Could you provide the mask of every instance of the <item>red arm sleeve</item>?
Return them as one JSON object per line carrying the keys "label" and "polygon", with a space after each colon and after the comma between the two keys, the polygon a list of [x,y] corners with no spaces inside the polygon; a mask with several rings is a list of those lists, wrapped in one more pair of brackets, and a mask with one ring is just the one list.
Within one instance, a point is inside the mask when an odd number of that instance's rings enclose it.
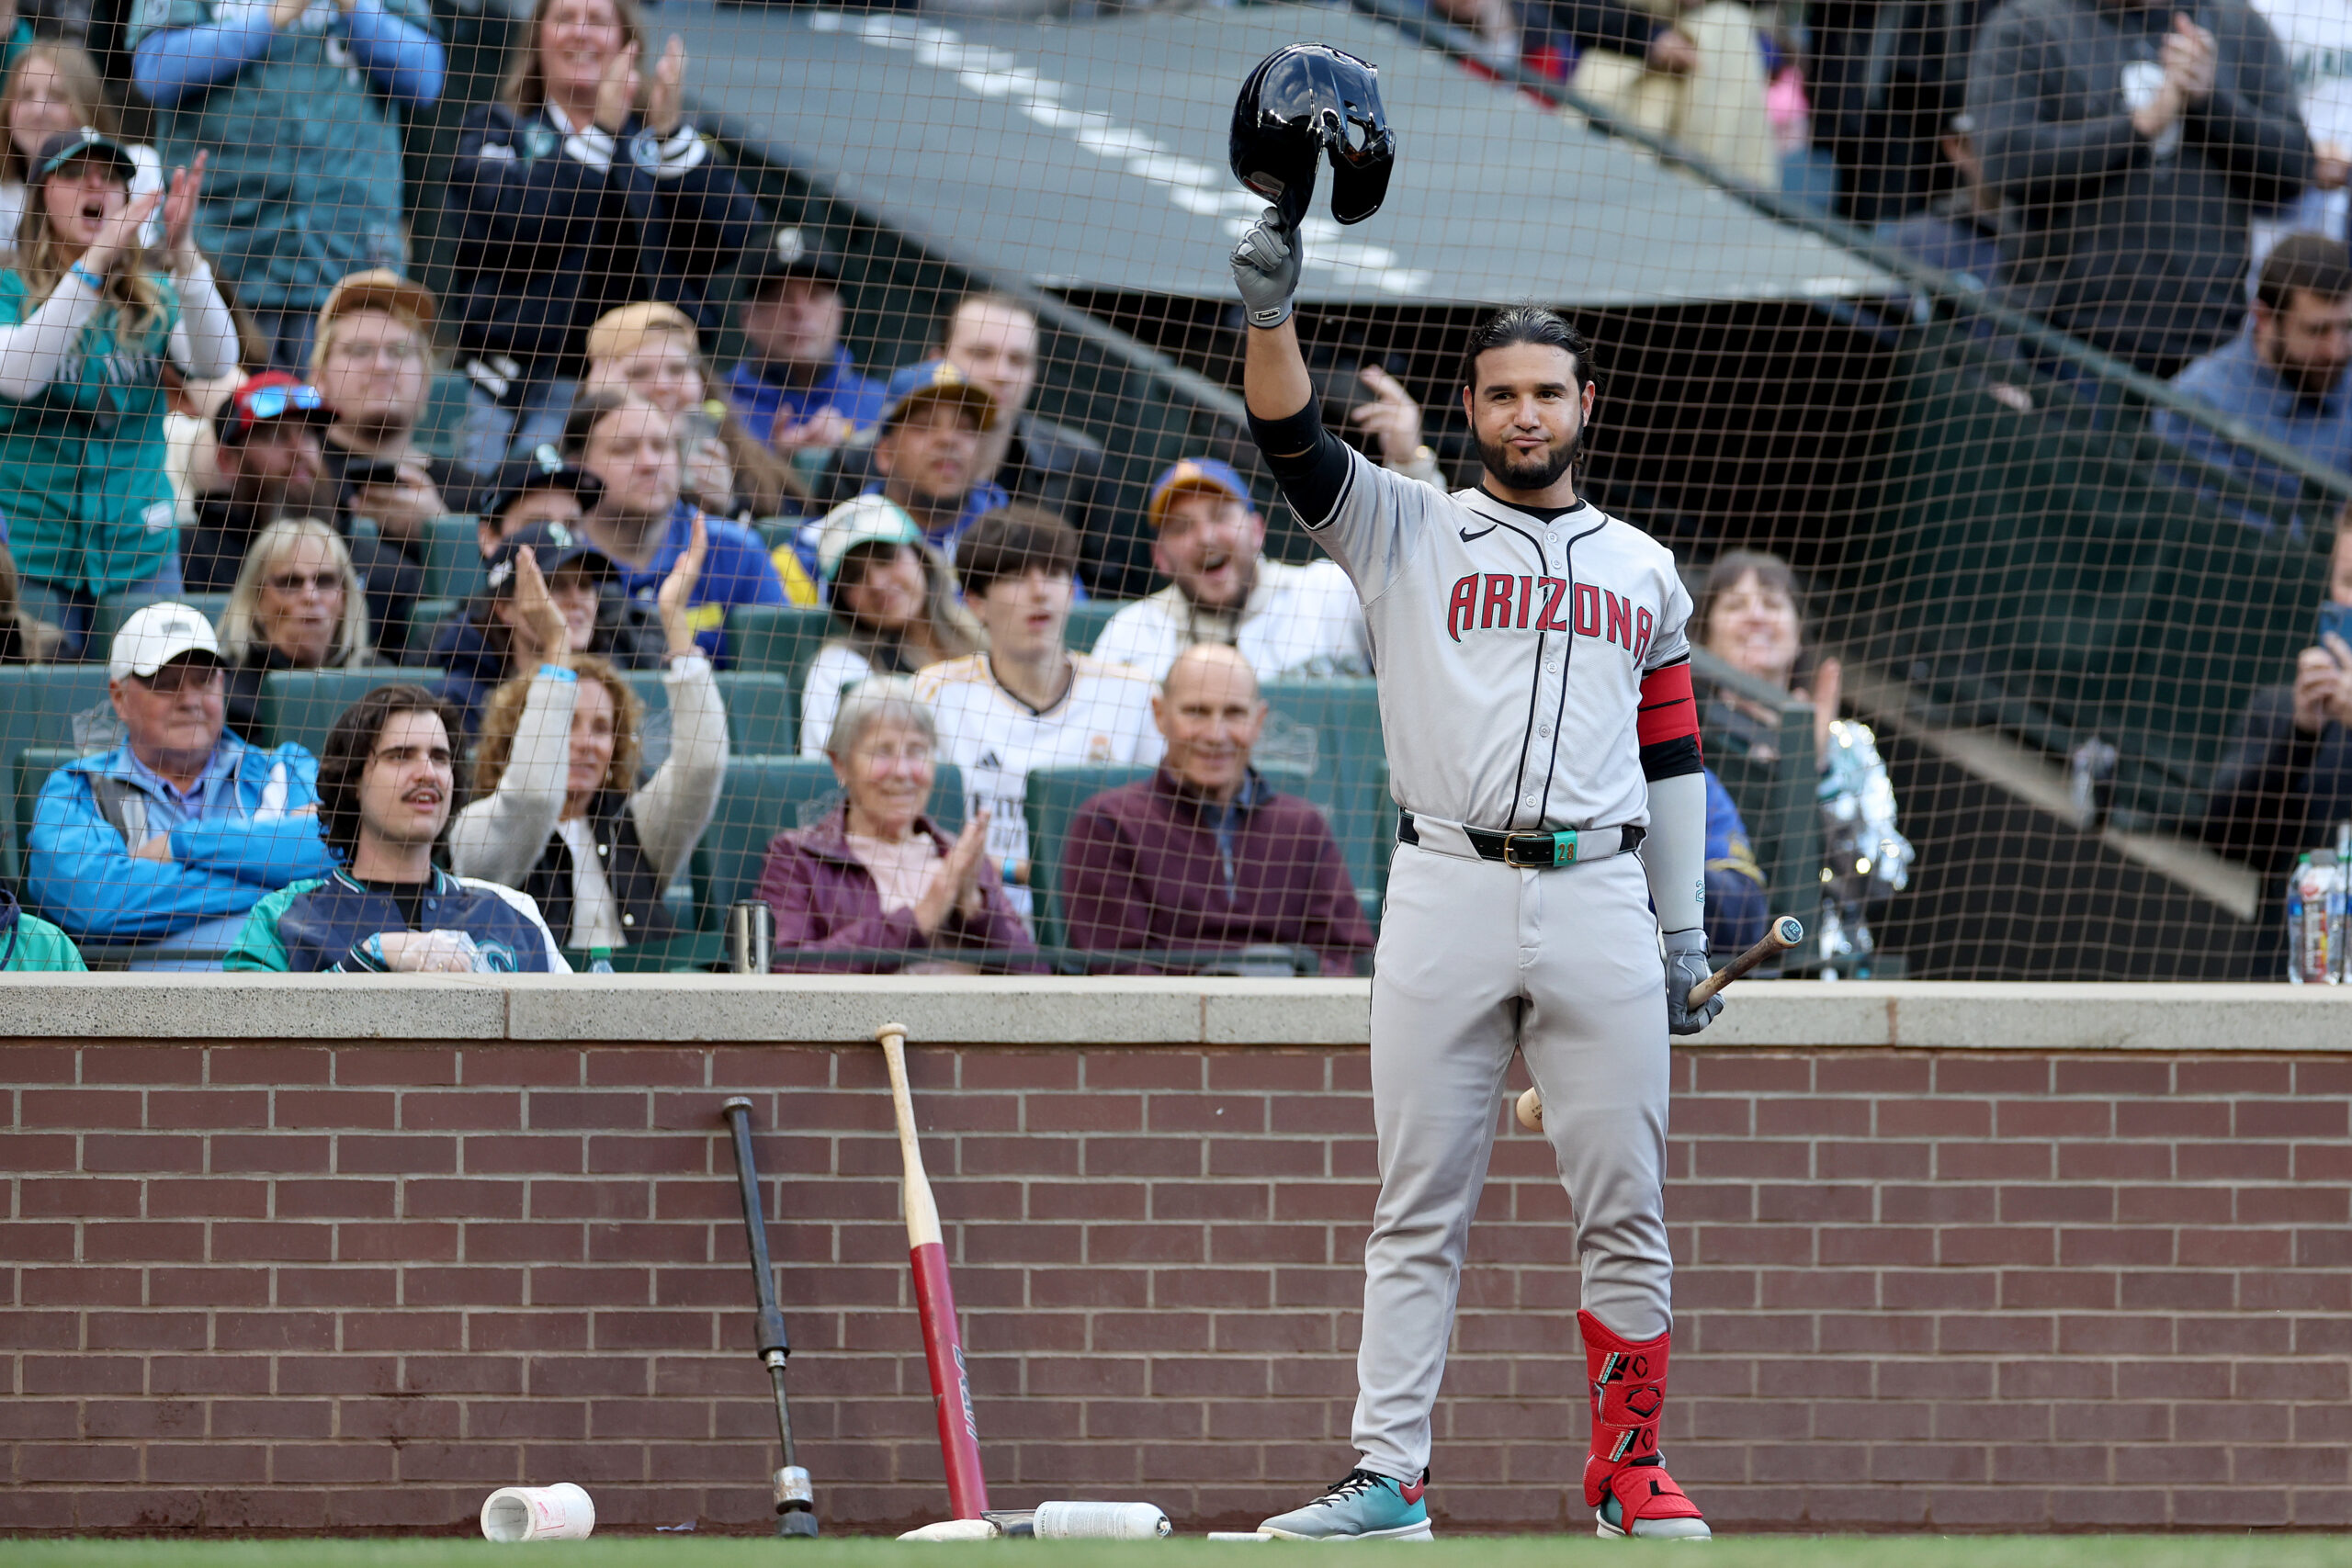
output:
{"label": "red arm sleeve", "polygon": [[1688,660],[1682,660],[1646,673],[1641,686],[1636,730],[1645,777],[1655,780],[1701,772],[1703,764],[1699,738],[1698,714]]}

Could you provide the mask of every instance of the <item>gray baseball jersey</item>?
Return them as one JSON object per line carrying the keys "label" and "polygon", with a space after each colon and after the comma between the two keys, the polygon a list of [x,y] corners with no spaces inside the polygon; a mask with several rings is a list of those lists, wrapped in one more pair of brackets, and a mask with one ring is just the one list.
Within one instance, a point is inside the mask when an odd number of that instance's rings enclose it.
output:
{"label": "gray baseball jersey", "polygon": [[1349,476],[1329,516],[1305,524],[1351,578],[1366,610],[1396,799],[1410,812],[1495,830],[1593,829],[1648,822],[1641,749],[1695,729],[1695,708],[1689,703],[1687,624],[1692,606],[1668,550],[1634,527],[1582,502],[1547,522],[1474,489],[1447,495],[1350,452]]}

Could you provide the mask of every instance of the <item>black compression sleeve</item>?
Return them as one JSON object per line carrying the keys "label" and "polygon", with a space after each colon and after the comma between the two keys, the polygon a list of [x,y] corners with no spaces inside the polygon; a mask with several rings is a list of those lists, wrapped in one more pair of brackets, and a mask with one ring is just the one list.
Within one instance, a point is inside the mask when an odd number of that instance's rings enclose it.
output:
{"label": "black compression sleeve", "polygon": [[1318,526],[1329,518],[1345,486],[1348,471],[1348,448],[1322,426],[1317,403],[1311,401],[1293,415],[1271,420],[1250,414],[1250,433],[1288,501],[1309,527]]}

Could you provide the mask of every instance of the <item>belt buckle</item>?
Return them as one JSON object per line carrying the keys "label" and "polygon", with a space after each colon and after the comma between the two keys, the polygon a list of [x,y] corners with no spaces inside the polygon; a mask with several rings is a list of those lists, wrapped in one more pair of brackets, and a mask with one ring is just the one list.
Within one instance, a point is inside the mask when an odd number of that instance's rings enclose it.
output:
{"label": "belt buckle", "polygon": [[[1577,831],[1573,829],[1553,833],[1511,833],[1504,835],[1503,858],[1505,865],[1518,869],[1552,869],[1574,863],[1577,858]],[[1532,858],[1520,859],[1519,847],[1522,844],[1540,845]]]}

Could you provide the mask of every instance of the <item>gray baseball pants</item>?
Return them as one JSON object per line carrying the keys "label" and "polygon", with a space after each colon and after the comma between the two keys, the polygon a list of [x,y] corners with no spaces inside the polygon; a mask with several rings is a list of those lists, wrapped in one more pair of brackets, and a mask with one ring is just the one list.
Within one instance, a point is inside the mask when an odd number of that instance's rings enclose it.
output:
{"label": "gray baseball pants", "polygon": [[1582,1269],[1582,1304],[1624,1338],[1645,1341],[1670,1329],[1670,1260],[1661,1194],[1670,1070],[1662,972],[1644,869],[1634,853],[1556,870],[1522,870],[1399,844],[1392,866],[1372,989],[1371,1060],[1382,1187],[1365,1254],[1367,1275],[1353,1436],[1364,1468],[1409,1482],[1430,1462],[1432,1408],[1442,1379],[1471,1223],[1487,1171],[1507,1066],[1515,1049],[1523,1055],[1544,1103],[1544,1130],[1577,1218],[1573,1243]]}

